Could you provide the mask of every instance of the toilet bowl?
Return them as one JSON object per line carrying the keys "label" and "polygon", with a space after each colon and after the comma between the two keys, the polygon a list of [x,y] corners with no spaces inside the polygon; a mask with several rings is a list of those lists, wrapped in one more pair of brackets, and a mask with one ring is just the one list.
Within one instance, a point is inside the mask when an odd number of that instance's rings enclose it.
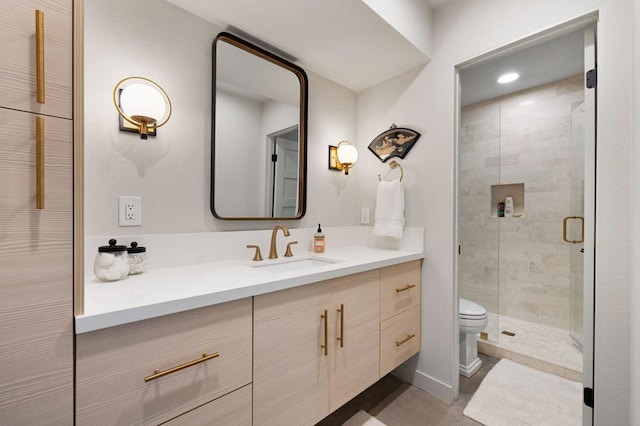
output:
{"label": "toilet bowl", "polygon": [[459,370],[462,375],[466,377],[470,377],[478,371],[483,362],[479,359],[477,352],[477,335],[486,328],[488,320],[488,315],[486,309],[482,306],[468,300],[461,298],[459,300],[459,329],[460,349]]}

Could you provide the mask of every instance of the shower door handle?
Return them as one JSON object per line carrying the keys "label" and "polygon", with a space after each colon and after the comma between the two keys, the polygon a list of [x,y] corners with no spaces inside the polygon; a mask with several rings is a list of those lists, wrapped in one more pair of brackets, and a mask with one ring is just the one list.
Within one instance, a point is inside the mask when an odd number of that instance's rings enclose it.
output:
{"label": "shower door handle", "polygon": [[[568,243],[575,244],[584,242],[584,217],[580,216],[568,216],[563,219],[563,240]],[[569,220],[580,220],[581,222],[581,235],[579,240],[569,240],[567,237],[567,224]]]}

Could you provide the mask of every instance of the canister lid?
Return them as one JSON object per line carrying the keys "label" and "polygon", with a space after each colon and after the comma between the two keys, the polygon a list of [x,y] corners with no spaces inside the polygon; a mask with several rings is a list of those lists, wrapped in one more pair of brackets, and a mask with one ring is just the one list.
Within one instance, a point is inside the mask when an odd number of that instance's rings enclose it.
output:
{"label": "canister lid", "polygon": [[109,241],[109,245],[107,246],[100,246],[98,249],[99,252],[110,253],[118,252],[122,252],[127,250],[127,247],[124,245],[116,245],[117,241],[114,239],[110,239]]}
{"label": "canister lid", "polygon": [[130,253],[141,253],[146,252],[146,247],[144,247],[138,246],[138,243],[134,241],[134,242],[131,243],[131,247],[127,248],[127,252]]}

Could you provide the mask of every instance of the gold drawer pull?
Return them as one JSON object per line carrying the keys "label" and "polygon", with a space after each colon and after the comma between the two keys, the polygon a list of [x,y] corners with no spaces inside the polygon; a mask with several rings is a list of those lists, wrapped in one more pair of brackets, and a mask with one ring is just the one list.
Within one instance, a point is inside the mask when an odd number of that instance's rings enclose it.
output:
{"label": "gold drawer pull", "polygon": [[398,347],[402,345],[410,340],[415,337],[415,334],[407,334],[407,337],[404,339],[400,341],[396,341],[395,343],[397,347]]}
{"label": "gold drawer pull", "polygon": [[409,284],[404,287],[400,288],[396,288],[396,292],[398,293],[409,290],[410,289],[415,287],[417,286],[413,284]]}
{"label": "gold drawer pull", "polygon": [[326,357],[328,354],[328,313],[326,309],[322,313],[321,317],[324,321],[323,322],[324,327],[323,338],[323,342],[324,342],[321,346]]}
{"label": "gold drawer pull", "polygon": [[45,209],[45,151],[44,128],[44,117],[36,117],[36,209],[41,210]]}
{"label": "gold drawer pull", "polygon": [[189,367],[206,361],[220,356],[219,352],[218,352],[208,355],[204,353],[201,358],[187,362],[178,366],[163,371],[155,370],[153,374],[144,378],[144,381],[147,382],[181,370]]}
{"label": "gold drawer pull", "polygon": [[341,304],[340,309],[336,310],[340,313],[340,336],[336,338],[340,343],[340,347],[344,347],[344,306],[345,305]]}
{"label": "gold drawer pull", "polygon": [[40,10],[35,10],[36,30],[36,92],[37,102],[43,104],[45,103],[45,71],[44,67],[45,63],[44,42],[44,13]]}

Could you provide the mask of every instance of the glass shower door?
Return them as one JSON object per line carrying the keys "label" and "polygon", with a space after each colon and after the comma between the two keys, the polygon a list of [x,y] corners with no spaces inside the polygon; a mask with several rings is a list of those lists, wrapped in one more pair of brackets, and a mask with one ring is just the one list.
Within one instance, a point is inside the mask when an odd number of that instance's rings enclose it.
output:
{"label": "glass shower door", "polygon": [[569,243],[570,269],[569,292],[570,309],[569,316],[569,330],[572,338],[581,349],[583,345],[583,321],[584,299],[584,222],[585,164],[585,124],[586,116],[585,105],[583,102],[572,111],[571,141],[570,216],[565,219],[564,236],[565,241]]}

